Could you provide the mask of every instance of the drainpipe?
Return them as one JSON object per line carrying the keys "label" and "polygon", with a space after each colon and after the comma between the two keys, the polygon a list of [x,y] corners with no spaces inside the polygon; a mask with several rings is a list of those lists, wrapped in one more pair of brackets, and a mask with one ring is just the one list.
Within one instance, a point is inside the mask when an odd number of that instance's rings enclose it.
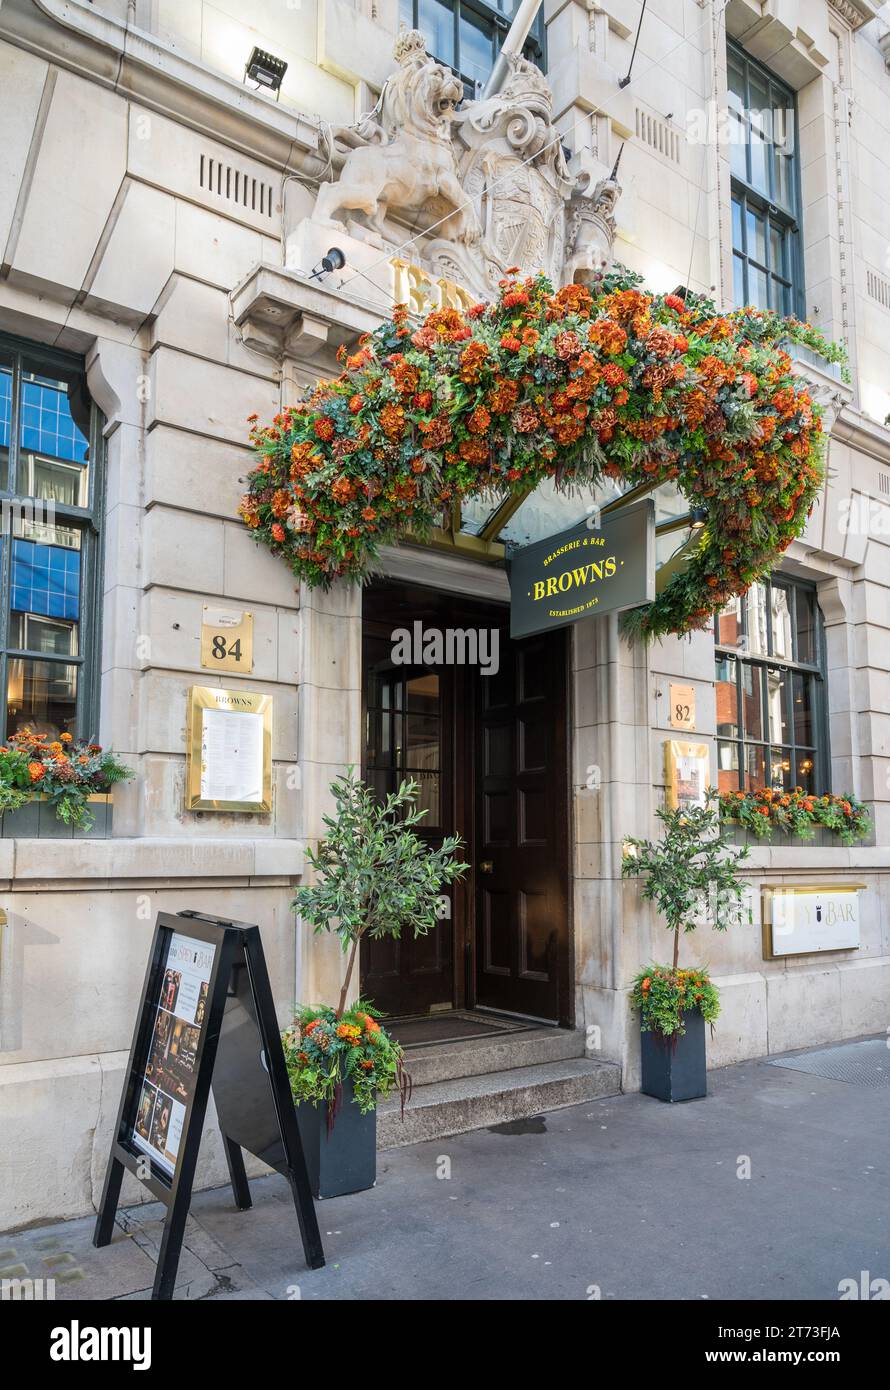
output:
{"label": "drainpipe", "polygon": [[495,95],[500,91],[510,71],[509,56],[518,56],[521,52],[541,4],[541,0],[522,0],[512,21],[508,32],[490,75],[482,92],[482,101]]}

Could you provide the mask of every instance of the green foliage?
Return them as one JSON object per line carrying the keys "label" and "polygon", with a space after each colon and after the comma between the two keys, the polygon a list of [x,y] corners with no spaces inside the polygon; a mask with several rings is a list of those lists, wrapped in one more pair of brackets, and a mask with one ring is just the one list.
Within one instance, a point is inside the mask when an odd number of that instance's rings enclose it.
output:
{"label": "green foliage", "polygon": [[704,969],[671,969],[665,966],[649,965],[636,976],[631,993],[631,1005],[640,1012],[641,1031],[653,1031],[664,1036],[683,1035],[685,1031],[683,1016],[685,1011],[698,1009],[707,1023],[713,1023],[719,1015],[720,1008],[718,992]]}
{"label": "green foliage", "polygon": [[283,1033],[282,1038],[292,1094],[296,1103],[328,1103],[334,1112],[338,1108],[340,1089],[345,1079],[351,1080],[355,1102],[362,1113],[367,1113],[393,1090],[400,1091],[404,1100],[410,1090],[410,1082],[403,1064],[403,1049],[378,1023],[382,1015],[366,1001],[360,1000],[339,1018],[331,1006],[299,1008],[291,1027]]}
{"label": "green foliage", "polygon": [[656,815],[665,827],[659,842],[629,838],[625,841],[621,869],[622,877],[646,875],[641,896],[655,904],[666,920],[668,928],[676,933],[694,931],[703,912],[708,911],[714,929],[723,930],[736,918],[748,884],[737,877],[737,865],[749,856],[747,847],[736,849],[728,844],[715,803],[716,793],[709,790],[706,805],[701,807],[658,808]]}
{"label": "green foliage", "polygon": [[132,772],[99,745],[75,739],[67,733],[54,740],[33,733],[26,729],[10,737],[7,744],[0,746],[0,811],[14,811],[39,796],[52,803],[58,820],[81,829],[89,829],[94,821],[88,802],[91,795],[107,793],[115,783],[132,776]]}
{"label": "green foliage", "polygon": [[786,792],[782,789],[764,788],[755,791],[726,793],[720,796],[720,812],[724,821],[736,821],[759,839],[769,839],[775,829],[804,838],[811,838],[815,827],[822,827],[837,835],[843,845],[851,845],[864,838],[871,830],[871,818],[865,805],[852,795],[811,795],[798,787]]}
{"label": "green foliage", "polygon": [[316,932],[336,930],[350,959],[337,1013],[341,1016],[360,938],[399,937],[404,929],[416,936],[426,935],[435,926],[437,902],[442,884],[455,882],[469,867],[453,857],[463,844],[459,836],[445,836],[439,849],[433,849],[414,832],[427,812],[414,806],[420,786],[411,779],[380,802],[350,767],[345,775],[331,784],[337,814],[323,817],[328,833],[316,850],[307,849],[307,857],[318,881],[297,890],[293,905]]}
{"label": "green foliage", "polygon": [[331,784],[337,815],[323,817],[328,833],[316,851],[307,850],[307,858],[320,879],[315,884],[298,889],[293,904],[316,932],[331,930],[334,919],[345,952],[356,937],[367,934],[373,938],[389,935],[399,937],[403,929],[411,929],[415,936],[426,935],[436,922],[436,905],[442,883],[450,883],[461,876],[469,866],[452,858],[462,843],[459,836],[445,837],[440,848],[433,850],[413,831],[427,813],[412,807],[420,788],[415,781],[404,782],[381,803],[350,767],[346,775]]}
{"label": "green foliage", "polygon": [[449,505],[466,498],[525,494],[547,480],[559,491],[596,487],[609,477],[631,486],[672,484],[706,516],[706,525],[683,568],[670,576],[651,604],[622,618],[625,632],[647,639],[704,628],[730,597],[773,568],[792,540],[801,534],[824,479],[823,412],[783,346],[793,342],[834,362],[844,362],[845,348],[828,343],[814,326],[750,307],[723,314],[704,296],[649,295],[635,273],[617,265],[589,287],[571,284],[554,291],[544,275],[502,278],[495,303],[433,310],[418,325],[403,304],[351,354],[342,349],[343,371],[332,381],[313,385],[302,400],[278,413],[268,426],[249,416],[255,461],[238,511],[255,536],[307,583],[327,588],[340,576],[360,582],[388,542],[428,535]]}

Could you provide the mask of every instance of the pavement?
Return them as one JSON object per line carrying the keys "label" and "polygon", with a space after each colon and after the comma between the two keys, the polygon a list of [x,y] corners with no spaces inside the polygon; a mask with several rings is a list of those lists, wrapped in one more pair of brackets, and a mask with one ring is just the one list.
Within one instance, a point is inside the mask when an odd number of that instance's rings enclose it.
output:
{"label": "pavement", "polygon": [[[371,1191],[321,1202],[317,1208],[328,1264],[318,1272],[305,1269],[289,1187],[277,1174],[251,1181],[253,1209],[236,1212],[228,1187],[194,1194],[175,1297],[215,1300],[719,1300],[838,1300],[841,1281],[853,1279],[862,1290],[890,1277],[890,1088],[885,1084],[838,1080],[754,1060],[710,1073],[707,1099],[671,1106],[638,1094],[602,1099],[481,1131],[378,1153],[378,1185]],[[56,1299],[144,1299],[150,1295],[163,1208],[155,1203],[121,1211],[116,1236],[104,1251],[91,1247],[92,1217],[0,1235],[0,1274],[56,1278]]]}

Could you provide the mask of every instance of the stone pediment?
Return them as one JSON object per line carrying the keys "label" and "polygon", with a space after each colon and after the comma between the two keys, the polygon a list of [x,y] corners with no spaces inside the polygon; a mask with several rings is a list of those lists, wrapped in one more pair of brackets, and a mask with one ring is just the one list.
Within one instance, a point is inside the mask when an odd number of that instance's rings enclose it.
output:
{"label": "stone pediment", "polygon": [[419,30],[401,34],[395,48],[396,67],[374,110],[355,126],[334,135],[345,154],[337,177],[320,187],[313,216],[287,231],[286,265],[309,272],[326,240],[345,249],[347,264],[340,283],[364,280],[363,291],[389,307],[405,290],[405,265],[411,270],[409,303],[420,310],[444,299],[453,303],[456,286],[475,298],[491,298],[506,270],[516,266],[523,275],[544,271],[554,283],[590,280],[611,258],[615,203],[621,190],[612,179],[571,174],[553,116],[552,92],[539,69],[523,58],[510,58],[510,72],[502,90],[484,100],[463,102],[463,88],[452,72],[429,56]]}

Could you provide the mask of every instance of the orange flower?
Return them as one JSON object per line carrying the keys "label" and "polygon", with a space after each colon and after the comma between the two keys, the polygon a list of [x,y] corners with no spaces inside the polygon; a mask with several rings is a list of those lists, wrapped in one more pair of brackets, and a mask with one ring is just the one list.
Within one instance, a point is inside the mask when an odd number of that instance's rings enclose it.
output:
{"label": "orange flower", "polygon": [[44,764],[40,762],[29,762],[28,768],[30,779],[32,783],[38,781],[44,776],[46,769]]}

